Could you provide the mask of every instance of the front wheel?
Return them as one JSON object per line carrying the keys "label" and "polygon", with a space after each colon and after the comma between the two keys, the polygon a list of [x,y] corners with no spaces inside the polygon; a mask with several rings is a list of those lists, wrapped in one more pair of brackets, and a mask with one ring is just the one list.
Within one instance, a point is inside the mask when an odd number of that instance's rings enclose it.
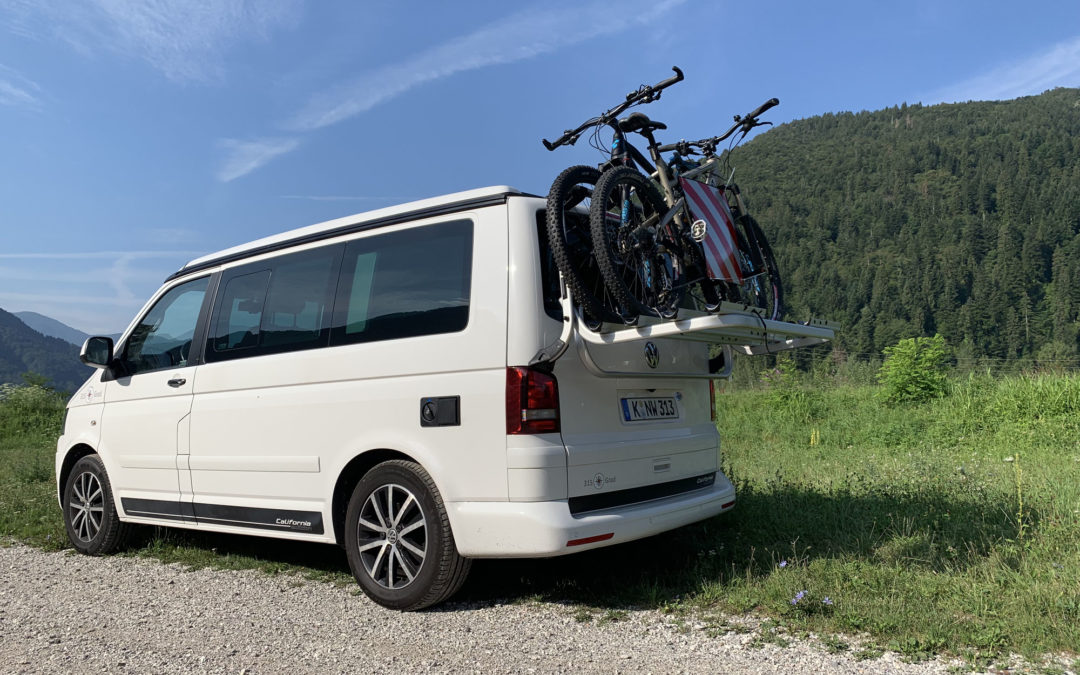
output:
{"label": "front wheel", "polygon": [[80,459],[73,467],[66,482],[63,494],[63,514],[66,533],[74,548],[81,553],[88,555],[105,555],[122,547],[130,535],[133,526],[120,521],[116,510],[110,482],[103,463],[97,455],[91,454]]}
{"label": "front wheel", "polygon": [[422,467],[411,461],[391,460],[375,466],[358,483],[352,494],[346,516],[345,545],[351,570],[366,595],[380,605],[397,610],[418,610],[446,600],[464,583],[472,562],[458,554],[442,499],[432,479]]}

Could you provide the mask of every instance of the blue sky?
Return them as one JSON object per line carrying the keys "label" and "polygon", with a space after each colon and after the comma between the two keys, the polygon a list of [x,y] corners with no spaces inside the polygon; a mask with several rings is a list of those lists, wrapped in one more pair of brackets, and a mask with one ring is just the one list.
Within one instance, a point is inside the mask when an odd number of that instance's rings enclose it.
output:
{"label": "blue sky", "polygon": [[192,257],[284,230],[401,202],[497,183],[543,194],[561,167],[600,159],[585,143],[550,153],[539,143],[611,106],[637,85],[666,78],[677,64],[687,76],[645,112],[670,124],[670,141],[723,131],[732,117],[775,95],[782,103],[766,117],[777,123],[828,112],[878,109],[896,104],[1013,98],[1060,86],[1080,86],[1080,2],[949,2],[945,0],[738,3],[721,0],[590,0],[539,2],[354,2],[98,0],[0,0],[0,309],[39,311],[87,332],[119,332],[163,279]]}

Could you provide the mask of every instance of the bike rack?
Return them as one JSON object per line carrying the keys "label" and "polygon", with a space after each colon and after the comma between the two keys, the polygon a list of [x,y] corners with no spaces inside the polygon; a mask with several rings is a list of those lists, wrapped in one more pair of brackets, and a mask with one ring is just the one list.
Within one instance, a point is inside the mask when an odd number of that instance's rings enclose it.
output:
{"label": "bike rack", "polygon": [[560,274],[561,300],[564,325],[559,339],[538,353],[530,363],[553,362],[562,356],[572,342],[576,342],[579,354],[587,368],[600,376],[668,377],[716,378],[730,376],[731,358],[726,359],[728,366],[722,373],[647,373],[604,370],[597,365],[588,350],[588,344],[606,345],[654,339],[675,339],[723,345],[727,357],[732,350],[747,355],[764,355],[823,343],[833,339],[839,326],[835,322],[813,318],[802,324],[764,319],[749,307],[726,302],[714,313],[681,309],[682,318],[666,320],[650,317],[639,317],[640,325],[628,326],[605,323],[595,332],[584,324],[580,309],[576,307]]}

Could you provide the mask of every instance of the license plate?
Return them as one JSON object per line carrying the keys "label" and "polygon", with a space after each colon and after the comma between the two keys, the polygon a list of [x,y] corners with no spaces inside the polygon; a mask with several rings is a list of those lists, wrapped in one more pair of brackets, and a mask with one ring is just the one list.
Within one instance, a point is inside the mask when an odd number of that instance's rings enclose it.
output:
{"label": "license plate", "polygon": [[640,398],[622,398],[621,402],[624,421],[629,422],[644,421],[662,419],[675,419],[679,417],[674,397],[642,397]]}

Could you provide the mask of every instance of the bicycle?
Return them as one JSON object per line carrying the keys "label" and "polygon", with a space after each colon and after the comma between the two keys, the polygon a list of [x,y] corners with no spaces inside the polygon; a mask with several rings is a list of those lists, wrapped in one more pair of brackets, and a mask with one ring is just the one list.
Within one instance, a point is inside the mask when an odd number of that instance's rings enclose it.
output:
{"label": "bicycle", "polygon": [[[595,258],[610,291],[625,308],[673,319],[686,286],[699,284],[706,311],[717,311],[725,301],[735,303],[765,319],[778,319],[782,311],[782,288],[775,259],[760,226],[747,212],[737,185],[729,179],[721,190],[716,188],[720,160],[715,151],[720,142],[742,131],[731,143],[732,148],[753,128],[767,123],[757,118],[780,101],[771,99],[745,116],[735,116],[735,124],[723,134],[698,141],[659,145],[652,132],[667,127],[637,111],[618,123],[614,147],[623,147],[630,161],[606,169],[593,190],[590,219]],[[655,266],[658,260],[671,260],[678,282],[664,294],[655,292]],[[629,131],[645,137],[654,166],[624,139]],[[701,149],[705,159],[697,169],[687,166],[681,155],[697,154],[695,148]],[[665,252],[666,258],[643,256],[642,252]],[[670,164],[664,161],[663,152],[677,151]],[[663,194],[656,190],[653,179],[660,184]],[[706,175],[705,184],[694,179]]]}
{"label": "bicycle", "polygon": [[[717,311],[724,301],[736,302],[768,319],[780,317],[782,292],[775,260],[759,224],[747,213],[736,184],[729,181],[723,188],[732,195],[736,211],[729,210],[726,197],[714,197],[718,208],[728,213],[726,223],[720,214],[698,218],[683,195],[683,181],[708,172],[711,188],[718,177],[715,147],[741,129],[743,133],[732,143],[732,147],[761,122],[756,118],[779,102],[773,98],[748,115],[735,117],[735,125],[718,137],[660,146],[652,133],[668,127],[636,111],[621,121],[617,116],[632,106],[657,100],[661,90],[682,79],[682,72],[674,66],[675,77],[630,93],[621,104],[565,133],[554,142],[543,141],[548,150],[577,141],[585,130],[594,127],[594,140],[605,125],[614,131],[609,160],[598,169],[585,166],[569,167],[557,178],[548,197],[548,233],[556,263],[587,319],[633,324],[641,314],[674,319],[689,285],[699,284],[706,310]],[[681,156],[693,154],[696,146],[706,155],[701,167],[680,177]],[[710,256],[710,237],[726,233],[726,274],[720,271],[715,248]],[[645,137],[652,162],[625,139],[630,132]],[[584,232],[576,208],[591,196],[588,233]],[[672,166],[665,162],[661,153],[676,151]],[[664,193],[658,191],[651,179],[657,179]]]}
{"label": "bicycle", "polygon": [[[548,195],[546,217],[548,239],[556,265],[588,323],[594,327],[604,321],[633,324],[646,306],[636,306],[625,294],[617,295],[612,293],[597,260],[589,217],[591,206],[589,202],[595,186],[605,169],[638,161],[647,161],[633,146],[625,142],[625,134],[619,127],[618,116],[630,108],[658,100],[663,90],[683,79],[683,72],[674,66],[675,75],[654,85],[647,85],[627,94],[624,101],[598,116],[591,118],[574,129],[566,131],[554,142],[543,139],[544,145],[550,152],[563,145],[574,145],[586,130],[610,127],[615,131],[616,141],[611,147],[609,160],[599,168],[581,165],[566,168],[554,181]],[[645,266],[651,266],[654,287],[668,289],[668,295],[679,285],[673,277],[675,270],[659,253],[649,253]],[[661,298],[655,293],[647,299],[648,305],[674,308],[679,298]],[[661,316],[674,316],[669,309],[655,313]]]}
{"label": "bicycle", "polygon": [[[780,103],[773,97],[747,115],[735,116],[733,126],[720,135],[695,141],[683,141],[657,147],[656,154],[674,151],[669,167],[677,181],[667,180],[666,200],[671,208],[660,224],[682,211],[682,216],[691,215],[691,238],[702,245],[707,278],[701,280],[706,309],[715,312],[717,301],[735,302],[767,319],[779,319],[783,310],[783,289],[775,256],[761,227],[748,211],[729,164],[732,149],[740,143],[752,128],[772,124],[758,119],[764,112]],[[723,162],[716,151],[720,143],[740,131],[739,135],[731,141]],[[696,168],[682,158],[698,154],[703,157]],[[691,252],[696,255],[698,251],[692,247]],[[704,175],[705,181],[696,180]]]}

